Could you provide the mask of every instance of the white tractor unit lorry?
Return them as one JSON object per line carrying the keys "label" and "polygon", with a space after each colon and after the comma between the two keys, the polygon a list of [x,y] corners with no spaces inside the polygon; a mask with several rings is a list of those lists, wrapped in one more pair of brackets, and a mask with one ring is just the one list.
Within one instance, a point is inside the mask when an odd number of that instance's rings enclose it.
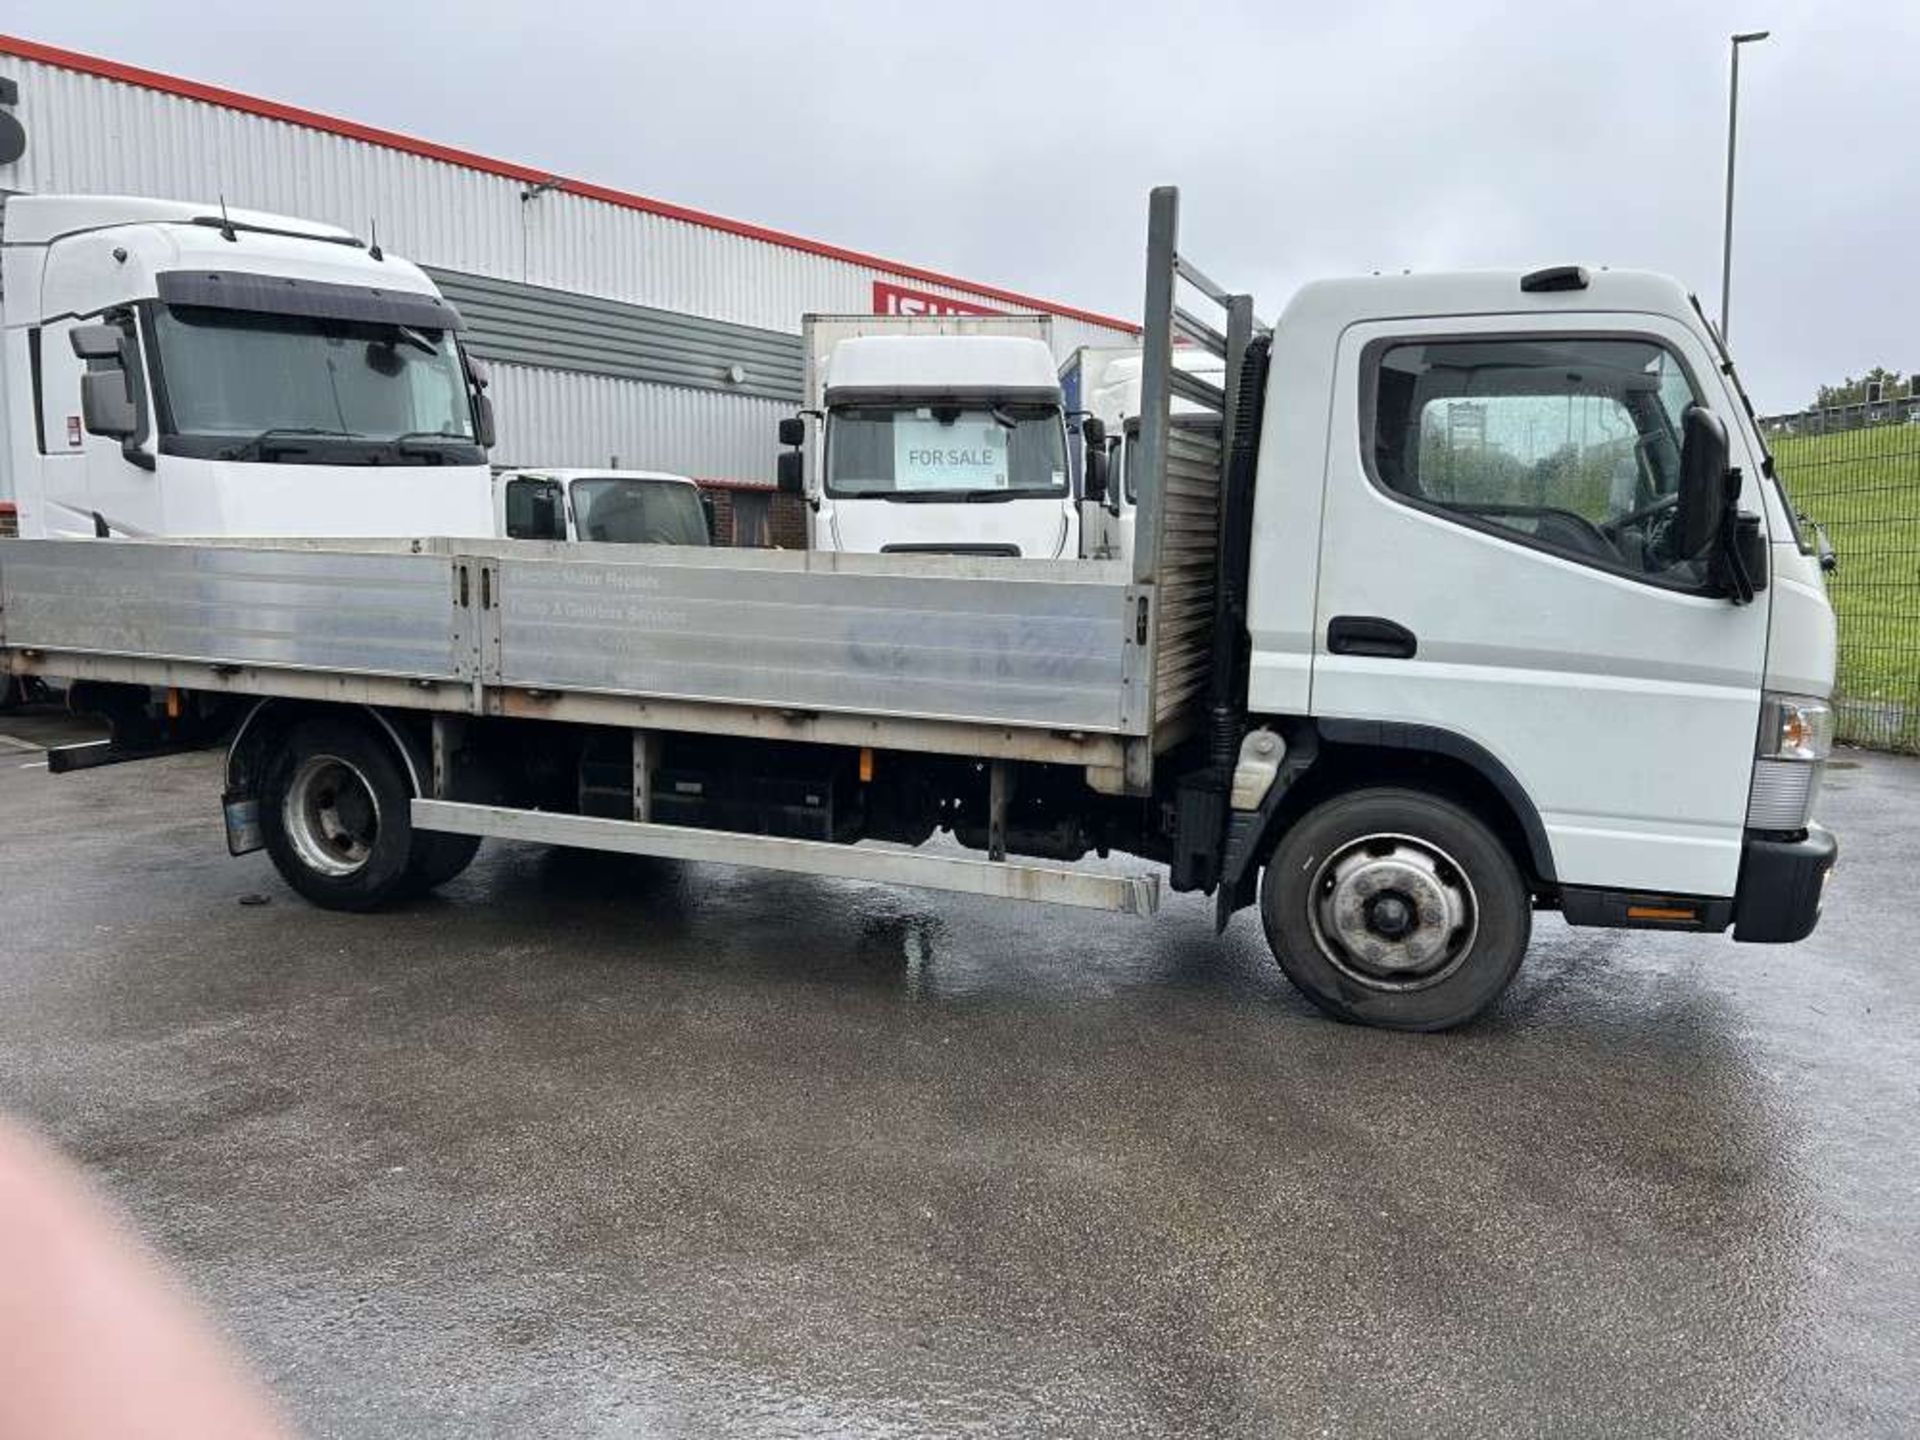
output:
{"label": "white tractor unit lorry", "polygon": [[504,471],[494,477],[496,533],[506,538],[600,543],[710,545],[710,521],[698,486],[691,477],[656,471],[545,468]]}
{"label": "white tractor unit lorry", "polygon": [[[1064,419],[1047,316],[809,316],[803,317],[805,409],[780,425],[785,488],[804,495],[809,506],[809,548],[834,553],[959,554],[1037,559],[1072,558],[1077,552],[1078,513],[1069,477]],[[805,444],[808,419],[815,421],[814,444]]]}
{"label": "white tractor unit lorry", "polygon": [[456,342],[461,320],[419,268],[331,226],[270,214],[157,199],[98,195],[15,195],[0,211],[0,521],[24,537],[491,535],[487,454],[493,422],[482,379]]}
{"label": "white tractor unit lorry", "polygon": [[[1151,199],[1132,562],[941,554],[788,553],[516,541],[185,543],[0,541],[0,653],[15,674],[79,675],[113,738],[52,753],[56,772],[223,743],[228,844],[236,854],[264,846],[288,884],[320,906],[367,911],[454,875],[487,835],[1145,913],[1170,888],[1212,894],[1217,924],[1255,903],[1280,966],[1316,1004],[1347,1020],[1412,1030],[1454,1026],[1493,1004],[1520,966],[1539,910],[1579,925],[1722,933],[1753,942],[1797,941],[1814,927],[1836,842],[1810,815],[1830,740],[1836,632],[1822,582],[1718,338],[1681,285],[1655,275],[1575,268],[1330,280],[1301,289],[1270,330],[1178,249],[1176,192]],[[1176,335],[1221,357],[1223,386],[1173,363]],[[1141,862],[1075,865],[1117,851]]]}

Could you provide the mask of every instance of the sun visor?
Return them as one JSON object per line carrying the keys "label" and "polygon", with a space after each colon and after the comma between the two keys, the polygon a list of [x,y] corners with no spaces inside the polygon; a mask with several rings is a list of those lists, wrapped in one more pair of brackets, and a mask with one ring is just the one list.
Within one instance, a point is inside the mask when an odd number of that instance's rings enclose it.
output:
{"label": "sun visor", "polygon": [[199,306],[313,318],[395,324],[420,329],[446,330],[462,328],[463,322],[454,306],[432,294],[251,273],[194,270],[163,272],[156,276],[158,299],[170,305]]}

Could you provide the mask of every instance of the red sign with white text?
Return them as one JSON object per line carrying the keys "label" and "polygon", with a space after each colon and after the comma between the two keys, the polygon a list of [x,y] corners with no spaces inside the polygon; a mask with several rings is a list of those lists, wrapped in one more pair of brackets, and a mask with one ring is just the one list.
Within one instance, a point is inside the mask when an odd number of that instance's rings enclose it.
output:
{"label": "red sign with white text", "polygon": [[991,308],[897,285],[890,282],[875,280],[872,286],[873,313],[877,315],[928,316],[985,315],[1005,313]]}

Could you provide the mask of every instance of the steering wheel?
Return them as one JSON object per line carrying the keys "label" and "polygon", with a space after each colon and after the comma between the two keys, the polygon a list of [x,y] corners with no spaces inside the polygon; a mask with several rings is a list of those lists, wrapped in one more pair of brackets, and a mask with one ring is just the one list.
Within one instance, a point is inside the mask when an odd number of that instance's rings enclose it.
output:
{"label": "steering wheel", "polygon": [[1557,518],[1568,521],[1600,543],[1609,553],[1617,554],[1617,546],[1613,537],[1599,525],[1574,511],[1554,506],[1537,505],[1501,504],[1503,505],[1463,506],[1458,507],[1468,512],[1495,518],[1505,515],[1522,515]]}
{"label": "steering wheel", "polygon": [[1597,528],[1610,537],[1614,537],[1627,528],[1677,506],[1679,497],[1676,492],[1614,519]]}

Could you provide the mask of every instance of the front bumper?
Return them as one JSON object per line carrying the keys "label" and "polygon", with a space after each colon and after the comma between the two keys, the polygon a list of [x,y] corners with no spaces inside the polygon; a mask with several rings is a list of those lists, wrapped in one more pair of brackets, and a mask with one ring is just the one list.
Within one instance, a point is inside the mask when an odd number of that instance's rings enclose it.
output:
{"label": "front bumper", "polygon": [[1745,841],[1735,898],[1733,936],[1736,941],[1756,943],[1790,943],[1806,938],[1818,923],[1825,883],[1838,855],[1838,843],[1832,832],[1812,824],[1801,839],[1776,839],[1750,835]]}

